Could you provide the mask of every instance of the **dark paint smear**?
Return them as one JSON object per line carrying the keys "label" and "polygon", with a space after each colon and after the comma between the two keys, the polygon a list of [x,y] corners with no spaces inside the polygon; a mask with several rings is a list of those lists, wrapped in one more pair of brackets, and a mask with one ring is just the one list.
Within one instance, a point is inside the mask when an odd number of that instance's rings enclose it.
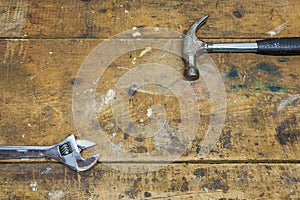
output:
{"label": "dark paint smear", "polygon": [[280,58],[276,61],[281,62],[288,62],[288,58]]}
{"label": "dark paint smear", "polygon": [[234,66],[232,66],[229,71],[225,72],[225,76],[228,78],[237,78],[239,75],[236,67]]}
{"label": "dark paint smear", "polygon": [[218,190],[222,189],[224,191],[222,192],[227,192],[229,188],[230,187],[226,185],[222,185],[221,182],[221,180],[219,179],[217,180],[213,180],[213,183],[209,184],[204,184],[200,187],[204,190],[210,189],[211,190]]}
{"label": "dark paint smear", "polygon": [[181,190],[182,192],[187,191],[189,190],[189,186],[188,182],[184,176],[182,179],[183,181],[183,185],[182,183]]}
{"label": "dark paint smear", "polygon": [[293,144],[294,143],[295,143],[300,135],[300,130],[297,119],[295,115],[294,115],[288,119],[282,121],[276,129],[276,138],[279,142],[282,145],[286,145],[289,143]]}
{"label": "dark paint smear", "polygon": [[138,86],[134,85],[133,86],[129,88],[128,93],[129,96],[134,96],[137,90],[137,87]]}
{"label": "dark paint smear", "polygon": [[246,85],[240,84],[236,85],[232,84],[234,85],[230,85],[230,89],[234,90],[237,89],[235,90],[242,89],[246,88]]}
{"label": "dark paint smear", "polygon": [[214,190],[221,189],[221,181],[219,180],[214,180],[213,185],[212,183],[211,189]]}
{"label": "dark paint smear", "polygon": [[44,117],[48,117],[52,115],[54,111],[54,109],[50,106],[43,106],[42,111],[43,109],[42,114]]}
{"label": "dark paint smear", "polygon": [[237,18],[242,18],[243,16],[241,12],[237,11],[233,11],[233,15]]}
{"label": "dark paint smear", "polygon": [[266,87],[268,88],[268,89],[273,92],[279,92],[283,90],[283,87],[279,85],[271,85]]}
{"label": "dark paint smear", "polygon": [[231,89],[236,89],[236,86],[235,85],[231,85],[230,88]]}
{"label": "dark paint smear", "polygon": [[221,142],[224,148],[229,148],[231,145],[231,130],[229,130],[225,132],[224,130],[220,138],[220,142]]}
{"label": "dark paint smear", "polygon": [[205,173],[203,168],[198,168],[194,171],[194,175],[198,177],[199,178],[205,176]]}
{"label": "dark paint smear", "polygon": [[260,70],[264,71],[265,72],[273,72],[278,70],[279,68],[279,67],[272,63],[266,62],[261,62],[257,64],[256,67]]}
{"label": "dark paint smear", "polygon": [[107,11],[107,9],[101,9],[97,11],[100,13],[106,13]]}
{"label": "dark paint smear", "polygon": [[143,135],[137,135],[139,136],[135,137],[135,140],[139,142],[143,142],[145,139]]}
{"label": "dark paint smear", "polygon": [[81,79],[77,77],[78,78],[74,78],[71,82],[73,86],[77,86],[81,84],[80,83],[83,81]]}
{"label": "dark paint smear", "polygon": [[148,198],[146,197],[151,197],[151,193],[147,192],[144,192],[144,197],[145,197]]}

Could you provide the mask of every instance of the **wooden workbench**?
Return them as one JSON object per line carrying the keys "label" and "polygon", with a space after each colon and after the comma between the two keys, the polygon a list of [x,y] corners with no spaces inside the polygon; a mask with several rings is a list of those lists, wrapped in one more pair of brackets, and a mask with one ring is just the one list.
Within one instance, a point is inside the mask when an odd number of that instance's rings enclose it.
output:
{"label": "wooden workbench", "polygon": [[[0,161],[0,199],[177,199],[300,199],[300,159],[299,155],[300,119],[300,56],[269,56],[250,54],[217,53],[210,55],[222,77],[226,94],[226,116],[222,133],[216,144],[204,158],[200,159],[198,154],[201,149],[205,132],[209,124],[211,104],[207,95],[198,100],[201,122],[197,132],[186,150],[179,158],[168,164],[160,160],[148,162],[131,162],[127,160],[99,160],[98,164],[89,171],[78,173],[55,161],[35,160],[12,160]],[[271,37],[287,37],[300,36],[300,2],[296,0],[286,0],[274,2],[265,0],[237,1],[208,0],[196,1],[169,0],[160,2],[143,0],[129,1],[91,1],[87,0],[53,1],[36,0],[28,1],[5,0],[0,3],[0,145],[51,145],[59,142],[72,133],[83,139],[74,122],[72,110],[72,90],[82,83],[76,75],[84,60],[95,47],[106,39],[123,31],[152,27],[156,30],[164,28],[184,33],[196,19],[210,13],[209,22],[196,34],[206,41],[250,41]],[[143,48],[129,53],[115,60],[99,80],[96,93],[100,97],[106,96],[125,72],[144,62],[158,60],[182,73],[183,65],[181,59],[167,55],[162,57],[160,51],[153,49],[142,54]],[[171,125],[181,121],[178,101],[170,91],[152,92],[151,87],[131,91],[130,111],[133,121],[144,124],[150,123],[146,115],[148,108],[157,103],[166,106],[167,117]],[[97,114],[98,123],[112,143],[116,145],[123,144],[119,150],[138,154],[153,151],[152,138],[146,139],[131,136],[112,125],[113,119],[110,102],[102,102],[103,107]],[[155,171],[149,170],[140,174],[117,170],[102,162],[137,168],[147,167],[152,163],[161,168]],[[94,139],[99,142],[100,137],[96,135]],[[85,152],[84,157],[92,153]]]}

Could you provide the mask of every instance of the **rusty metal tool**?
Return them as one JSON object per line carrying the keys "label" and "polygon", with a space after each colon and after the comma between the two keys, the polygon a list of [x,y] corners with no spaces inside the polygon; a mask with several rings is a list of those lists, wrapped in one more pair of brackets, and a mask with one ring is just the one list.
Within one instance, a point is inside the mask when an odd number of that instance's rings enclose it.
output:
{"label": "rusty metal tool", "polygon": [[50,146],[0,146],[0,159],[20,159],[39,158],[54,159],[58,161],[79,172],[81,171],[85,171],[89,169],[98,161],[99,155],[97,154],[86,159],[82,158],[80,152],[82,150],[90,147],[96,145],[94,142],[87,140],[76,140],[74,135],[70,135],[69,137],[57,144]]}
{"label": "rusty metal tool", "polygon": [[195,22],[184,36],[183,39],[182,56],[184,60],[185,64],[185,68],[184,75],[188,81],[198,80],[199,76],[199,72],[196,66],[196,60],[199,55],[204,52],[246,52],[262,54],[273,55],[300,55],[300,37],[282,38],[273,38],[251,42],[212,43],[206,43],[200,40],[196,35],[196,31],[205,24],[209,16],[210,15],[206,15]]}

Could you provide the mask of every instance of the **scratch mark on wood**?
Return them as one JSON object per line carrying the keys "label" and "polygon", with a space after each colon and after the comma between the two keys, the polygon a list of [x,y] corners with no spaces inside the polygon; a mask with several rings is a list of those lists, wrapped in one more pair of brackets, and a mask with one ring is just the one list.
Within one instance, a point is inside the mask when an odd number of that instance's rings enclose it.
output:
{"label": "scratch mark on wood", "polygon": [[277,110],[280,111],[284,108],[290,105],[300,97],[300,94],[295,94],[297,95],[293,95],[288,98],[283,100],[280,104]]}
{"label": "scratch mark on wood", "polygon": [[266,33],[268,34],[272,37],[278,34],[286,28],[289,23],[289,21],[286,21],[286,22],[271,30]]}
{"label": "scratch mark on wood", "polygon": [[[6,36],[4,37],[13,36],[21,36],[24,24],[25,24],[27,11],[28,7],[27,1],[10,1],[8,5],[1,3],[0,6],[1,10],[0,15],[0,36]],[[15,4],[15,6],[14,6],[10,4]]]}

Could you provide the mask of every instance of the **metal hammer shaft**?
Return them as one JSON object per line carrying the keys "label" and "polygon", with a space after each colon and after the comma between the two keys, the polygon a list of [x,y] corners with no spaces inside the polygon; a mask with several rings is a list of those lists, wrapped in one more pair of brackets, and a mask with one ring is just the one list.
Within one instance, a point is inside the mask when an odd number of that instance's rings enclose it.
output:
{"label": "metal hammer shaft", "polygon": [[256,53],[258,48],[258,46],[256,42],[247,42],[243,43],[236,42],[234,43],[207,43],[205,46],[205,50],[209,52],[251,52]]}

